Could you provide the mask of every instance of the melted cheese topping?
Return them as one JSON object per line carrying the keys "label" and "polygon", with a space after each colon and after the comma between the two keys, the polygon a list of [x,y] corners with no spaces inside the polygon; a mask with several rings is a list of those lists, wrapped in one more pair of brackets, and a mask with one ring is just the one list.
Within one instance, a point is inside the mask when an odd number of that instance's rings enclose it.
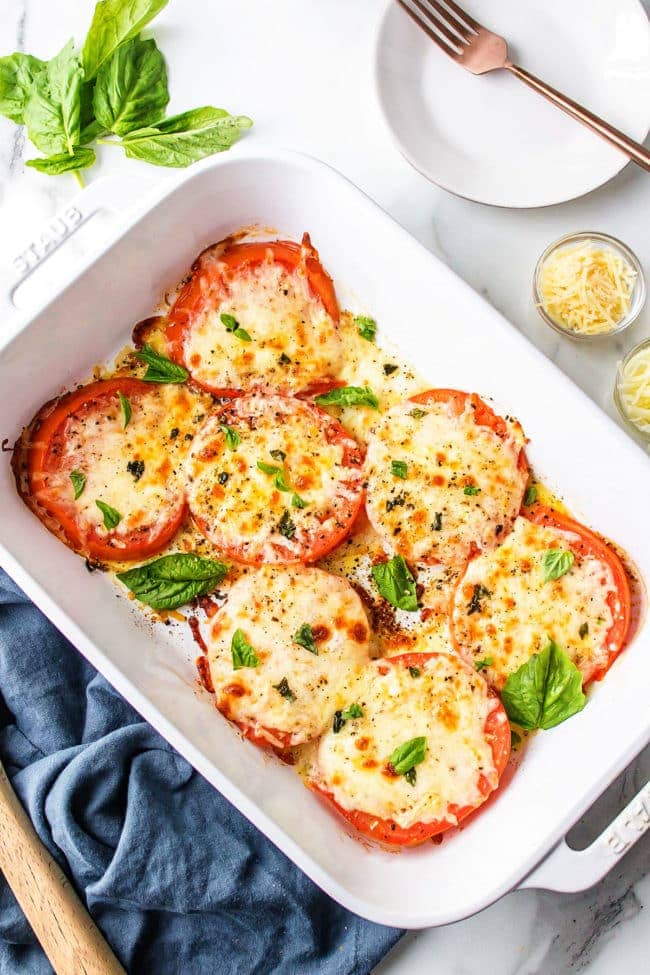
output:
{"label": "melted cheese topping", "polygon": [[[291,562],[300,560],[307,548],[345,530],[355,512],[362,488],[362,471],[344,464],[344,448],[358,450],[352,439],[334,436],[329,443],[328,434],[335,425],[326,414],[300,400],[276,396],[249,396],[236,399],[227,410],[210,416],[194,442],[187,467],[189,477],[188,498],[192,513],[202,531],[217,545],[235,553],[245,562]],[[278,490],[275,476],[259,469],[258,462],[281,468],[289,491]],[[230,450],[220,426],[225,423],[235,429],[242,440],[235,450]],[[282,531],[282,519],[290,521],[292,529]],[[293,502],[296,494],[306,506],[300,508]]]}
{"label": "melted cheese topping", "polygon": [[[393,408],[382,418],[370,440],[366,460],[367,482],[367,511],[372,524],[392,549],[412,562],[440,562],[447,565],[461,565],[475,548],[492,548],[507,532],[520,507],[527,476],[517,465],[524,440],[523,433],[515,420],[509,422],[510,436],[504,441],[489,428],[476,424],[470,405],[457,417],[447,403],[420,405],[408,401]],[[392,461],[407,463],[407,476],[404,480],[392,472]],[[464,494],[467,486],[479,488],[479,494]],[[426,416],[413,416],[413,410],[423,410]]]}
{"label": "melted cheese topping", "polygon": [[[227,294],[219,294],[216,309],[214,296],[207,294],[207,307],[196,318],[188,331],[184,346],[184,359],[196,381],[211,389],[271,389],[284,392],[297,392],[335,376],[341,366],[342,348],[337,326],[327,313],[319,300],[311,294],[306,276],[298,272],[290,273],[279,263],[266,262],[228,279]],[[243,341],[225,328],[220,316],[225,313],[233,316],[240,327],[250,334],[251,341]]]}
{"label": "melted cheese topping", "polygon": [[608,247],[600,247],[592,240],[560,248],[549,255],[544,262],[538,276],[538,288],[543,308],[551,318],[564,328],[585,335],[603,334],[612,331],[628,314],[637,276],[630,264],[617,252]]}
{"label": "melted cheese topping", "polygon": [[[272,744],[279,744],[272,731],[290,733],[292,744],[300,744],[318,736],[331,721],[333,712],[347,699],[356,670],[368,661],[369,626],[361,601],[349,584],[319,569],[302,567],[280,568],[266,566],[240,579],[232,589],[225,606],[203,629],[218,708],[229,718],[250,727]],[[234,670],[231,648],[232,636],[239,628],[259,659],[259,666]],[[304,623],[311,625],[318,652],[314,654],[295,642],[294,636]],[[295,700],[283,695],[276,687],[285,679]]]}
{"label": "melted cheese topping", "polygon": [[[372,662],[359,676],[346,704],[358,703],[364,712],[361,718],[349,720],[337,734],[332,729],[322,737],[317,756],[317,781],[345,810],[359,810],[407,828],[416,824],[446,820],[453,824],[456,820],[449,807],[465,808],[479,805],[486,796],[478,784],[482,775],[493,790],[498,784],[491,747],[484,736],[485,721],[496,703],[488,694],[487,684],[454,655],[440,654],[423,662],[420,677],[412,677],[408,669],[400,665],[387,666],[381,661]],[[394,776],[386,766],[395,748],[420,735],[428,740],[424,762],[416,766],[416,781],[413,786],[402,776]]]}
{"label": "melted cheese topping", "polygon": [[618,366],[617,389],[619,398],[626,416],[637,429],[646,435],[650,434],[650,343],[645,342],[639,350]]}
{"label": "melted cheese topping", "polygon": [[[170,517],[184,505],[184,477],[183,464],[195,426],[194,408],[197,401],[180,385],[152,385],[142,394],[128,394],[132,415],[126,429],[117,394],[101,398],[96,408],[81,408],[66,419],[60,439],[63,452],[57,457],[58,469],[48,474],[45,486],[34,494],[37,501],[69,499],[71,513],[82,534],[91,531],[101,537],[110,535],[119,549],[119,540]],[[115,509],[122,517],[116,528],[108,530],[104,527],[103,515],[96,505],[97,499]],[[73,470],[81,472],[87,480],[80,498],[74,500],[70,474]]]}
{"label": "melted cheese topping", "polygon": [[[472,660],[492,658],[493,664],[483,671],[489,681],[500,690],[507,678],[533,655],[545,647],[550,637],[563,648],[587,680],[607,662],[609,652],[606,636],[614,620],[607,599],[615,590],[614,580],[608,567],[593,557],[577,557],[570,570],[556,581],[542,582],[542,556],[549,549],[569,549],[573,535],[551,527],[537,525],[519,516],[511,533],[500,547],[471,561],[455,596],[452,623],[455,637],[464,654]],[[481,586],[489,592],[478,600],[479,612],[468,613],[475,586]]]}

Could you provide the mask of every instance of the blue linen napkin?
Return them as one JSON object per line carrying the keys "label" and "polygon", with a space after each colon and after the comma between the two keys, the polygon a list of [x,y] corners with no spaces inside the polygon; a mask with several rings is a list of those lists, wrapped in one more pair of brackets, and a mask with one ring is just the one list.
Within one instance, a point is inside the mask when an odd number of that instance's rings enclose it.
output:
{"label": "blue linen napkin", "polygon": [[[345,910],[323,893],[218,793],[141,718],[40,613],[0,569],[0,757],[42,840],[71,878],[115,952],[131,975],[203,975],[214,972],[220,975],[361,975],[368,972],[400,937],[399,930],[372,924]],[[52,971],[4,879],[0,874],[0,975],[43,975]]]}

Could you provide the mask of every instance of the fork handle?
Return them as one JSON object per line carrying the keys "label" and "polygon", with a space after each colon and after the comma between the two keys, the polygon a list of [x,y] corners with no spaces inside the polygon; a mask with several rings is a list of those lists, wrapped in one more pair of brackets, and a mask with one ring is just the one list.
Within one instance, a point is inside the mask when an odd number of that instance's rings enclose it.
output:
{"label": "fork handle", "polygon": [[650,172],[650,151],[581,105],[544,82],[523,68],[507,60],[504,67],[519,78],[531,88],[539,93],[569,115],[582,123],[625,154],[643,169]]}

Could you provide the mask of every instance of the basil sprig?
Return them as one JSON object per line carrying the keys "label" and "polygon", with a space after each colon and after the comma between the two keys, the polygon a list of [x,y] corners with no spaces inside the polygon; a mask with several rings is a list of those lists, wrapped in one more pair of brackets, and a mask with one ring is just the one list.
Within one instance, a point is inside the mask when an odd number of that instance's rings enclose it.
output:
{"label": "basil sprig", "polygon": [[231,642],[231,652],[234,670],[241,669],[247,667],[254,668],[260,665],[260,661],[254,649],[246,639],[241,629],[237,628],[234,633]]}
{"label": "basil sprig", "polygon": [[143,348],[135,353],[136,358],[147,365],[147,369],[143,377],[144,381],[163,384],[167,383],[176,384],[183,383],[189,378],[189,374],[184,367],[173,362],[166,357],[158,353],[148,344],[144,344]]}
{"label": "basil sprig", "polygon": [[531,484],[526,489],[523,502],[525,506],[529,506],[533,504],[537,499],[538,495],[538,489],[535,484]]}
{"label": "basil sprig", "polygon": [[381,595],[396,608],[416,613],[418,609],[415,580],[402,556],[396,555],[391,560],[373,566],[371,572],[374,581]]}
{"label": "basil sprig", "polygon": [[575,556],[570,550],[550,549],[544,552],[541,563],[542,573],[542,580],[544,583],[556,580],[560,578],[568,572],[575,562]]}
{"label": "basil sprig", "polygon": [[547,646],[541,652],[534,655],[508,678],[502,692],[502,701],[509,719],[524,729],[549,729],[563,722],[584,708],[586,701],[582,688],[582,674],[560,646],[550,639]]}
{"label": "basil sprig", "polygon": [[283,697],[291,702],[296,701],[296,696],[289,684],[286,676],[281,679],[279,683],[272,685],[280,694]]}
{"label": "basil sprig", "polygon": [[25,161],[25,165],[47,175],[61,175],[65,173],[78,171],[86,169],[93,165],[96,160],[96,155],[93,149],[87,147],[77,146],[72,149],[72,154],[66,153],[59,153],[44,157],[39,157]]}
{"label": "basil sprig", "polygon": [[122,515],[114,508],[101,500],[96,500],[95,503],[97,507],[101,512],[103,516],[103,522],[105,529],[110,530],[115,529],[122,519]]}
{"label": "basil sprig", "polygon": [[407,479],[408,467],[407,462],[399,460],[393,460],[391,463],[391,471],[392,475],[403,480]]}
{"label": "basil sprig", "polygon": [[359,704],[354,703],[344,709],[335,711],[333,718],[333,723],[332,727],[333,733],[338,734],[342,729],[348,720],[357,719],[363,717],[363,710]]}
{"label": "basil sprig", "polygon": [[395,748],[389,759],[389,764],[398,775],[403,775],[410,784],[414,786],[416,779],[416,766],[424,761],[427,749],[427,739],[424,737],[416,737]]}
{"label": "basil sprig", "polygon": [[303,623],[298,629],[294,635],[293,639],[295,643],[307,650],[314,655],[318,655],[318,649],[314,638],[312,626],[308,623]]}
{"label": "basil sprig", "polygon": [[165,60],[153,39],[143,40],[139,37],[134,37],[119,47],[108,61],[100,67],[94,89],[93,106],[94,114],[102,130],[122,136],[161,118],[169,101]]}
{"label": "basil sprig", "polygon": [[220,424],[219,427],[225,438],[226,444],[229,450],[235,451],[241,442],[241,438],[238,432],[232,427],[226,424]]}
{"label": "basil sprig", "polygon": [[233,316],[226,313],[221,313],[220,319],[226,330],[242,341],[247,342],[251,342],[252,340],[250,335],[246,330],[239,326],[237,319]]}
{"label": "basil sprig", "polygon": [[86,484],[86,475],[82,472],[78,470],[74,470],[70,472],[70,479],[72,483],[74,495],[74,499],[77,500],[83,492]]}
{"label": "basil sprig", "polygon": [[333,389],[326,393],[315,397],[315,402],[322,406],[334,406],[343,407],[366,406],[376,410],[379,410],[379,403],[377,398],[373,391],[368,386],[362,387],[346,386]]}
{"label": "basil sprig", "polygon": [[354,323],[357,327],[358,332],[361,337],[370,342],[375,342],[377,329],[377,325],[375,320],[366,316],[356,316],[354,319]]}
{"label": "basil sprig", "polygon": [[222,562],[201,557],[193,553],[174,553],[160,558],[153,561],[117,574],[117,578],[142,602],[156,610],[172,610],[214,590],[228,572],[228,566]]}
{"label": "basil sprig", "polygon": [[118,394],[121,410],[123,422],[123,428],[126,429],[131,418],[132,414],[132,409],[128,399],[120,390]]}
{"label": "basil sprig", "polygon": [[239,137],[242,131],[252,126],[252,120],[244,116],[232,116],[224,110],[209,105],[173,116],[149,126],[130,132],[124,136],[120,144],[128,157],[165,167],[182,168],[213,154],[229,149]]}

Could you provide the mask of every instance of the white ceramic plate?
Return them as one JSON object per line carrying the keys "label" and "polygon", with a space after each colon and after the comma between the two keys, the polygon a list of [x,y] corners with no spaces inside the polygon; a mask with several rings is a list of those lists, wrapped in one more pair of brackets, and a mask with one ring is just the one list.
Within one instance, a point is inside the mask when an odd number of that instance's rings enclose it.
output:
{"label": "white ceramic plate", "polygon": [[[390,0],[379,29],[376,52],[376,82],[382,111],[402,154],[415,168],[444,189],[478,202],[511,207],[545,206],[572,199],[598,187],[618,173],[628,161],[624,155],[553,106],[505,70],[477,77],[452,62],[414,23],[394,0]],[[586,106],[642,143],[650,125],[650,21],[638,0],[459,0],[460,5],[487,27],[507,37],[511,59]]]}

